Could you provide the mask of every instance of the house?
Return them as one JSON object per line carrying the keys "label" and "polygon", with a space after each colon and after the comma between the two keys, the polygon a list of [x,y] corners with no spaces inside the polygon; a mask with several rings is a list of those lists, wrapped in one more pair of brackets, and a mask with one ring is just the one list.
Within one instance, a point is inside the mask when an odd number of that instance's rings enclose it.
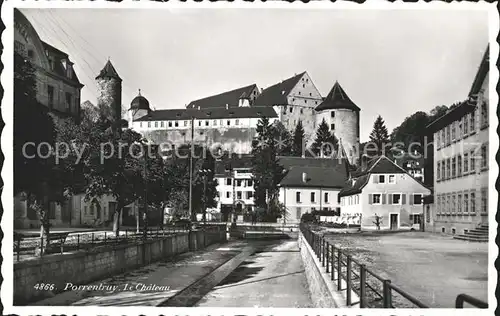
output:
{"label": "house", "polygon": [[393,153],[395,162],[396,164],[404,169],[412,176],[421,182],[424,182],[424,166],[425,168],[424,160],[424,156],[415,151],[411,153],[405,152],[401,150],[400,151]]}
{"label": "house", "polygon": [[433,163],[434,173],[434,195],[433,204],[429,204],[428,217],[429,221],[427,225],[432,231],[460,235],[466,234],[471,230],[488,225],[489,137],[489,46],[485,52],[468,95],[468,99],[450,110],[427,127],[428,133],[434,138],[434,159]]}
{"label": "house", "polygon": [[341,215],[361,215],[361,229],[376,229],[376,218],[381,217],[380,229],[398,230],[404,228],[413,228],[418,229],[420,226],[421,214],[423,210],[423,198],[431,193],[429,189],[402,168],[385,156],[380,156],[363,163],[359,170],[353,173],[339,194],[340,201]]}
{"label": "house", "polygon": [[347,159],[332,159],[312,158],[290,157],[280,157],[279,163],[285,167],[286,173],[279,185],[279,202],[283,204],[286,210],[286,214],[285,219],[287,223],[300,222],[302,215],[317,210],[323,210],[340,211],[340,205],[338,201],[338,195],[348,177],[349,171],[349,165]]}

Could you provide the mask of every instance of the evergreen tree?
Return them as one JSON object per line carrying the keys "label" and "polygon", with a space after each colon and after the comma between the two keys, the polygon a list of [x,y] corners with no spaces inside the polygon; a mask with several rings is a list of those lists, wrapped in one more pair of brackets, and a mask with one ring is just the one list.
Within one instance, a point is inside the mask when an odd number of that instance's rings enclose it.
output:
{"label": "evergreen tree", "polygon": [[371,145],[371,147],[376,147],[375,151],[377,155],[386,154],[390,148],[389,144],[390,142],[388,131],[384,121],[380,115],[379,115],[375,121],[373,129],[369,136]]}
{"label": "evergreen tree", "polygon": [[323,119],[317,130],[315,141],[312,145],[312,151],[316,156],[327,157],[333,157],[338,150],[338,141],[334,134],[330,132],[328,125],[324,119]]}
{"label": "evergreen tree", "polygon": [[257,208],[264,208],[268,213],[270,203],[278,198],[278,185],[283,173],[283,167],[278,162],[276,144],[274,137],[275,133],[267,118],[263,118],[258,122],[257,129],[257,134],[252,144],[252,171],[254,183],[254,200]]}
{"label": "evergreen tree", "polygon": [[290,156],[292,153],[292,135],[280,121],[277,121],[272,127],[274,130],[274,137],[276,144],[277,156]]}
{"label": "evergreen tree", "polygon": [[303,145],[305,134],[301,121],[299,119],[299,121],[295,129],[293,137],[292,152],[292,156],[299,157],[301,157],[303,152]]}

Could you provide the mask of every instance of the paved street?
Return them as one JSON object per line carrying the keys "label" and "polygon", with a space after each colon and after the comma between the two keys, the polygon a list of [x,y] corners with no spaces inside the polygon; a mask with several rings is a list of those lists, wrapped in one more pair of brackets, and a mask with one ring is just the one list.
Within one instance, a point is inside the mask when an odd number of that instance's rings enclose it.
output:
{"label": "paved street", "polygon": [[251,256],[218,285],[201,299],[195,306],[204,307],[313,307],[296,239],[289,241],[278,241],[264,247]]}

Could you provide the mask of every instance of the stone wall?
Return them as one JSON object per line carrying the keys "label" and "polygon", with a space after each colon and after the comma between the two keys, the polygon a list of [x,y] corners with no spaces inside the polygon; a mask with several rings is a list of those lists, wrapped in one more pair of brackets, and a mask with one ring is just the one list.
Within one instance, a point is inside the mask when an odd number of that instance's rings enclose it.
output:
{"label": "stone wall", "polygon": [[[207,231],[204,239],[204,231],[198,231],[181,233],[165,237],[161,239],[130,244],[96,248],[85,251],[50,255],[32,260],[18,262],[14,264],[14,305],[25,305],[54,295],[63,291],[67,282],[82,285],[112,276],[140,266],[144,266],[159,260],[164,260],[185,252],[202,249],[207,245],[226,241],[225,225],[220,227],[212,228]],[[34,286],[41,283],[54,285],[54,291],[36,290]]]}

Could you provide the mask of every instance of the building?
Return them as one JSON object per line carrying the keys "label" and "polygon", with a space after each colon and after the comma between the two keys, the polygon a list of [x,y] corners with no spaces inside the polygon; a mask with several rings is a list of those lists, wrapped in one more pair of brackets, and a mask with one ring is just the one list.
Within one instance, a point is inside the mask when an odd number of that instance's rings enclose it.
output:
{"label": "building", "polygon": [[338,199],[338,195],[348,177],[350,171],[348,161],[344,159],[301,158],[299,157],[280,157],[279,163],[286,169],[286,173],[279,185],[279,201],[285,206],[286,212],[285,220],[288,223],[300,222],[302,215],[317,210],[323,210],[340,211],[340,206]]}
{"label": "building", "polygon": [[427,127],[428,132],[432,134],[434,141],[434,160],[433,164],[434,172],[434,203],[432,207],[432,214],[429,210],[429,221],[428,226],[432,231],[453,234],[464,234],[471,230],[488,224],[488,183],[489,127],[489,46],[483,56],[483,57],[468,95],[468,100],[459,104]]}
{"label": "building", "polygon": [[207,109],[215,107],[227,106],[232,108],[236,107],[245,106],[242,104],[248,100],[248,106],[254,105],[254,101],[260,94],[259,90],[256,84],[251,85],[239,88],[219,94],[215,95],[192,101],[185,107],[188,109]]}
{"label": "building", "polygon": [[381,156],[372,159],[358,169],[347,182],[339,194],[341,209],[341,215],[361,215],[361,229],[376,229],[376,217],[381,217],[380,229],[398,230],[405,228],[411,228],[420,229],[421,218],[423,209],[423,200],[424,196],[430,195],[431,191],[402,168],[385,156]]}
{"label": "building", "polygon": [[395,158],[394,160],[396,164],[404,169],[412,176],[420,182],[424,183],[424,167],[425,167],[423,155],[420,154],[415,151],[412,153],[408,153],[403,151],[399,151],[393,154]]}
{"label": "building", "polygon": [[33,26],[20,10],[14,8],[14,48],[15,52],[27,58],[36,67],[37,91],[37,98],[40,103],[48,107],[51,112],[59,116],[78,118],[80,114],[80,104],[81,90],[83,86],[80,82],[76,73],[73,67],[74,63],[71,60],[68,54],[41,40]]}
{"label": "building", "polygon": [[230,157],[226,156],[215,162],[215,178],[218,182],[217,186],[218,198],[217,210],[221,212],[223,221],[230,221],[229,215],[233,212],[233,206],[236,212],[240,217],[249,212],[254,211],[254,194],[253,179],[251,170],[252,166],[251,155],[241,155]]}

